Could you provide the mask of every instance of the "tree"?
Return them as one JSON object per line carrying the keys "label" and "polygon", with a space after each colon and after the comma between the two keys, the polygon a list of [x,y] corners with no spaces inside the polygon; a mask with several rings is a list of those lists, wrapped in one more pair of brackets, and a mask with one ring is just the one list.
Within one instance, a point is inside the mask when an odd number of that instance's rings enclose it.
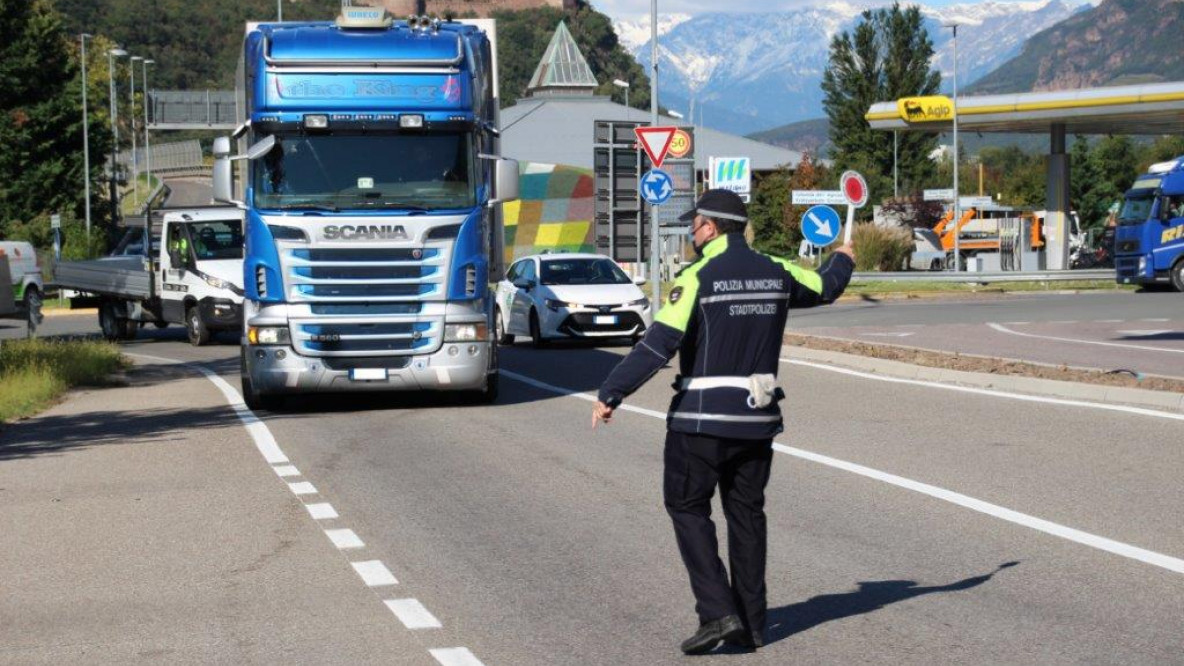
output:
{"label": "tree", "polygon": [[831,174],[825,165],[817,161],[808,153],[804,153],[797,168],[791,172],[788,167],[782,167],[771,174],[765,176],[757,183],[749,209],[754,246],[758,250],[781,256],[795,256],[802,239],[801,220],[808,206],[792,205],[790,193],[794,190],[818,190],[829,184]]}
{"label": "tree", "polygon": [[[859,169],[868,181],[873,201],[878,201],[891,192],[893,165],[893,135],[872,130],[864,116],[873,103],[906,97],[937,94],[941,81],[940,73],[932,69],[930,63],[934,50],[919,8],[915,5],[902,10],[898,1],[888,8],[863,11],[860,22],[851,32],[845,31],[832,38],[828,65],[823,77],[824,108],[830,121],[830,139],[834,146],[832,155],[837,170]],[[906,191],[921,189],[933,179],[936,169],[928,155],[937,147],[937,136],[923,133],[906,132],[899,135],[898,164],[900,181]]]}
{"label": "tree", "polygon": [[[46,0],[0,0],[0,143],[4,148],[0,153],[0,235],[5,234],[10,226],[30,221],[49,212],[77,213],[81,211],[85,168],[82,163],[81,78],[76,58],[71,57],[72,46],[63,35],[60,17]],[[101,155],[103,133],[97,135]]]}

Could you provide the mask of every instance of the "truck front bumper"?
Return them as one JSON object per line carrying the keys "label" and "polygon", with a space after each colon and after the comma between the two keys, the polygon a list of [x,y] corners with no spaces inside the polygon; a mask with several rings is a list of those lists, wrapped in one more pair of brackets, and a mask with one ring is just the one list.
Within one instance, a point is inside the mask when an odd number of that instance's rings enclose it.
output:
{"label": "truck front bumper", "polygon": [[255,389],[264,394],[382,391],[452,391],[485,389],[491,362],[492,345],[488,342],[466,342],[462,343],[444,343],[438,351],[427,355],[361,358],[299,356],[291,346],[244,345],[245,368]]}
{"label": "truck front bumper", "polygon": [[242,326],[243,308],[241,302],[237,303],[228,299],[206,298],[199,302],[199,312],[204,324],[212,330],[239,330]]}

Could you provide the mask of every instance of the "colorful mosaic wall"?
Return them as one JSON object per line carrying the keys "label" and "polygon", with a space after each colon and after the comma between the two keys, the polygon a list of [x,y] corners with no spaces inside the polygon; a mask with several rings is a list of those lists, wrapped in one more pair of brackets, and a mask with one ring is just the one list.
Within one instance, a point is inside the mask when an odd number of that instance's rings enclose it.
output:
{"label": "colorful mosaic wall", "polygon": [[504,205],[505,251],[507,265],[518,258],[543,251],[593,252],[594,185],[592,171],[566,166],[523,162],[520,186],[520,200]]}

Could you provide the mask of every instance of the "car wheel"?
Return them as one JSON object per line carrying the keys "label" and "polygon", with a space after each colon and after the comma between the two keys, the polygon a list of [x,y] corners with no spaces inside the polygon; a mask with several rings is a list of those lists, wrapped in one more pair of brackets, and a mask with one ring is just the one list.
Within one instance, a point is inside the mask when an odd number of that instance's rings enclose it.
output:
{"label": "car wheel", "polygon": [[208,343],[210,339],[210,332],[202,320],[200,314],[199,309],[195,306],[191,306],[186,312],[186,326],[189,341],[191,345],[199,347]]}
{"label": "car wheel", "polygon": [[941,259],[933,259],[928,270],[933,271],[941,271],[943,267]]}
{"label": "car wheel", "polygon": [[495,316],[495,335],[497,344],[502,345],[512,345],[515,340],[515,336],[511,334],[506,333],[506,329],[502,312],[500,308],[497,308]]}
{"label": "car wheel", "polygon": [[26,288],[24,295],[23,303],[27,317],[30,333],[35,332],[36,328],[41,324],[44,318],[42,311],[43,300],[37,286],[31,285]]}
{"label": "car wheel", "polygon": [[530,318],[529,323],[532,342],[532,346],[536,348],[541,348],[546,346],[546,341],[542,335],[540,321],[536,310],[532,309],[530,313]]}
{"label": "car wheel", "polygon": [[1184,259],[1182,259],[1177,261],[1171,270],[1170,275],[1171,283],[1174,289],[1178,292],[1184,292]]}

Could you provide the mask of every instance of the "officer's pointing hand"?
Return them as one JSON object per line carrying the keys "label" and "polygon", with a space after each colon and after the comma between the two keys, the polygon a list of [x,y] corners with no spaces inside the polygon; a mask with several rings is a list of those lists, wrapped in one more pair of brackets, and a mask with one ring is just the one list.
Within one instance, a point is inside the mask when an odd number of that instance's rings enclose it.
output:
{"label": "officer's pointing hand", "polygon": [[600,421],[603,421],[606,425],[610,423],[614,410],[613,408],[608,406],[602,402],[598,402],[593,406],[592,423],[592,428],[595,429]]}

